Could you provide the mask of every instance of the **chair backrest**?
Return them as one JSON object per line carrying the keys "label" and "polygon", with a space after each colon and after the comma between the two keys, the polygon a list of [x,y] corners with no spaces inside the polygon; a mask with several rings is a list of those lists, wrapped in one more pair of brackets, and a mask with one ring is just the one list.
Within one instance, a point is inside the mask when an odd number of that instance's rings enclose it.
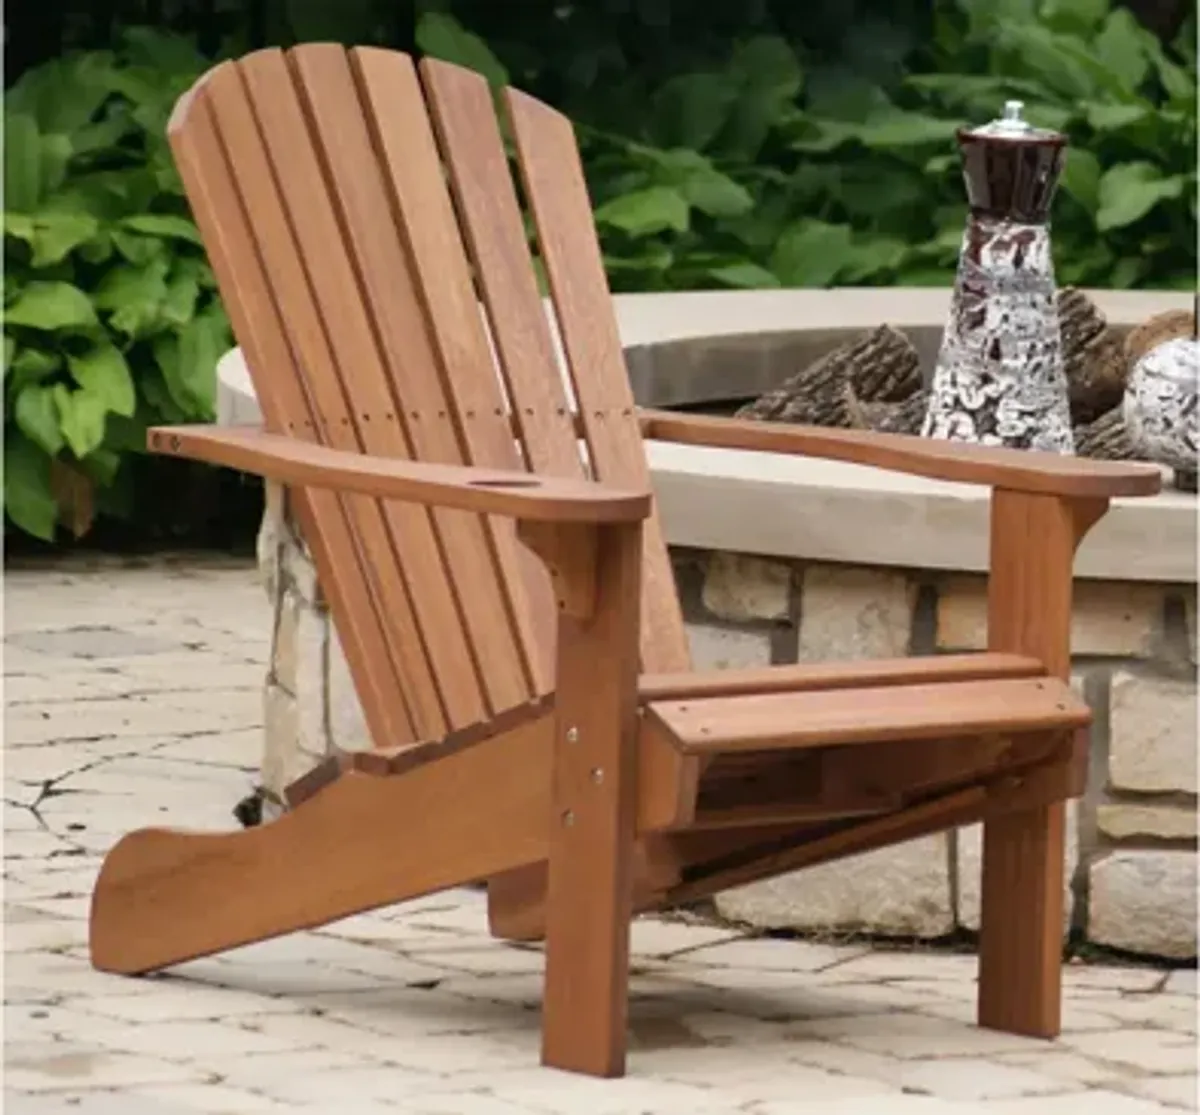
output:
{"label": "chair backrest", "polygon": [[[504,94],[523,185],[549,287],[570,387],[560,373],[551,321],[539,294],[519,202],[488,85],[471,71],[426,59],[417,71],[408,55],[376,49],[317,44],[255,53],[215,67],[179,102],[170,124],[171,145],[269,430],[373,455],[506,468],[648,486],[648,469],[571,123],[539,102],[509,89]],[[307,490],[296,494],[296,507],[372,730],[381,745],[437,736],[530,700],[552,686],[554,605],[545,571],[516,539],[513,523]],[[655,519],[646,529],[642,654],[646,670],[674,671],[688,666],[687,644],[661,527]]]}

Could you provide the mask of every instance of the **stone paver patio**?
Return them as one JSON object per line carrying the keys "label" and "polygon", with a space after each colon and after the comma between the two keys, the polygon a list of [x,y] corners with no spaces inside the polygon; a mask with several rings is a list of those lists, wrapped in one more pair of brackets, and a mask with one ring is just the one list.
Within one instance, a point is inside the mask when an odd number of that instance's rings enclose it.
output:
{"label": "stone paver patio", "polygon": [[270,632],[266,599],[250,564],[183,561],[133,566],[101,562],[7,572],[5,590],[5,1111],[9,1115],[173,1115],[288,1111],[610,1115],[741,1112],[751,1115],[1074,1115],[1142,1115],[1196,1109],[1196,971],[1073,965],[1068,970],[1064,1036],[1053,1045],[973,1028],[974,962],[970,956],[752,938],[730,929],[675,919],[636,922],[630,1075],[620,1082],[593,1081],[537,1068],[540,952],[494,942],[487,936],[481,892],[457,891],[180,967],[165,977],[130,981],[93,972],[85,959],[88,894],[102,855],[121,832],[150,823],[232,829],[231,807],[254,785],[261,745],[261,692]]}

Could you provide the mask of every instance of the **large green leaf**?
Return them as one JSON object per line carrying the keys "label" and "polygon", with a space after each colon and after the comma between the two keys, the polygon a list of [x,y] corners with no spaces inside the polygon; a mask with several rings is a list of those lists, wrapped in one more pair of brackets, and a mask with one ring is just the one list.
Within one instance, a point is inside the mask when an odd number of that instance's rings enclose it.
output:
{"label": "large green leaf", "polygon": [[1062,188],[1084,207],[1088,212],[1095,212],[1098,204],[1101,169],[1099,161],[1089,150],[1079,147],[1068,149],[1061,179]]}
{"label": "large green leaf", "polygon": [[1153,107],[1147,103],[1119,104],[1101,102],[1085,104],[1084,109],[1088,122],[1092,128],[1101,133],[1118,131],[1147,121],[1154,113]]}
{"label": "large green leaf", "polygon": [[31,216],[22,213],[4,212],[3,217],[3,231],[5,236],[9,236],[23,241],[32,246],[36,230],[34,220]]}
{"label": "large green leaf", "polygon": [[110,324],[113,329],[132,337],[146,335],[160,325],[161,307],[167,296],[166,276],[170,263],[164,258],[154,258],[142,266],[120,265],[109,270],[98,286],[94,298],[96,306],[101,309],[111,311]]}
{"label": "large green leaf", "polygon": [[465,29],[449,12],[427,11],[416,21],[415,40],[421,51],[428,55],[472,69],[480,73],[495,87],[507,85],[509,80],[507,71],[481,37]]}
{"label": "large green leaf", "polygon": [[617,228],[633,236],[645,236],[669,230],[685,232],[689,224],[689,209],[687,201],[676,188],[658,186],[617,197],[601,205],[594,214],[597,223]]}
{"label": "large green leaf", "polygon": [[771,128],[781,120],[794,104],[803,84],[803,72],[794,50],[786,40],[777,36],[757,36],[738,46],[731,61],[731,72],[739,79],[740,87],[722,147],[747,159],[752,159],[757,155]]}
{"label": "large green leaf", "polygon": [[1148,162],[1121,163],[1106,171],[1099,183],[1099,210],[1095,221],[1101,232],[1125,227],[1137,221],[1162,201],[1181,197],[1186,180],[1183,175],[1162,176],[1158,167]]}
{"label": "large green leaf", "polygon": [[62,384],[55,384],[52,389],[62,435],[67,446],[77,458],[83,459],[103,442],[108,409],[104,398],[84,389],[73,390]]}
{"label": "large green leaf", "polygon": [[16,348],[16,341],[11,337],[6,334],[3,338],[3,372],[6,377],[12,363]]}
{"label": "large green leaf", "polygon": [[8,107],[13,111],[29,114],[37,123],[41,132],[70,136],[90,122],[109,94],[108,80],[113,72],[114,56],[108,51],[95,51],[90,53],[69,55],[51,60],[31,70],[26,71],[6,96]]}
{"label": "large green leaf", "polygon": [[139,385],[148,401],[169,421],[210,419],[215,403],[217,362],[230,346],[228,323],[219,308],[211,305],[176,332],[161,334],[153,339],[153,352],[166,392],[159,390],[156,380],[139,376]]}
{"label": "large green leaf", "polygon": [[24,386],[17,395],[14,407],[14,416],[17,426],[36,444],[53,457],[63,448],[64,440],[60,427],[58,410],[55,404],[54,388],[40,384],[32,383]]}
{"label": "large green leaf", "polygon": [[1105,64],[1094,57],[1089,46],[1071,36],[1056,34],[1047,27],[1034,22],[1008,22],[998,29],[997,38],[1005,64],[1018,76],[1034,78],[1059,95],[1080,99],[1094,98],[1106,92],[1121,100],[1128,100],[1130,96],[1121,78],[1107,68]]}
{"label": "large green leaf", "polygon": [[771,259],[770,268],[786,287],[823,287],[830,284],[850,258],[852,233],[849,226],[832,224],[817,220],[804,219],[789,227],[781,236]]}
{"label": "large green leaf", "polygon": [[711,160],[695,151],[684,149],[675,149],[669,151],[653,152],[650,157],[656,165],[655,184],[671,186],[678,190],[689,204],[705,214],[715,217],[734,217],[748,212],[754,207],[754,200],[746,189],[714,166]]}
{"label": "large green leaf", "polygon": [[4,202],[6,210],[18,213],[30,213],[37,207],[43,193],[42,176],[41,135],[33,115],[11,111],[11,103],[5,113],[4,130]]}
{"label": "large green leaf", "polygon": [[122,223],[124,227],[145,235],[184,240],[202,247],[202,241],[198,231],[193,223],[185,217],[167,214],[146,214],[128,217]]}
{"label": "large green leaf", "polygon": [[59,510],[51,487],[50,459],[45,452],[20,433],[10,433],[4,440],[4,492],[5,512],[18,528],[45,541],[54,541]]}
{"label": "large green leaf", "polygon": [[1093,31],[1110,11],[1110,0],[1045,0],[1040,13],[1042,20],[1057,31],[1083,33]]}
{"label": "large green leaf", "polygon": [[930,74],[910,74],[905,77],[904,83],[908,88],[933,95],[944,105],[970,114],[981,123],[995,114],[999,105],[1009,98],[1044,98],[1048,91],[1043,84],[1006,75],[992,74],[934,73]]}
{"label": "large green leaf", "polygon": [[63,359],[58,352],[29,346],[18,348],[11,362],[11,370],[14,383],[20,385],[27,383],[39,382],[49,377],[63,367]]}
{"label": "large green leaf", "polygon": [[61,187],[67,176],[67,167],[72,154],[70,141],[67,136],[59,134],[43,134],[40,139],[39,152],[41,166],[42,188],[43,195],[51,193]]}
{"label": "large green leaf", "polygon": [[862,237],[850,246],[846,260],[838,272],[838,280],[844,283],[853,283],[890,274],[903,265],[909,253],[908,245],[904,241],[888,236]]}
{"label": "large green leaf", "polygon": [[779,278],[773,273],[757,264],[746,261],[715,266],[708,269],[708,275],[723,285],[734,288],[749,289],[774,288],[780,285]]}
{"label": "large green leaf", "polygon": [[158,237],[148,236],[118,228],[111,230],[111,240],[114,247],[125,260],[136,265],[144,265],[157,258],[165,256],[168,249],[166,243]]}
{"label": "large green leaf", "polygon": [[160,308],[161,316],[170,323],[179,326],[184,325],[192,319],[200,292],[199,282],[193,274],[176,272],[167,284],[167,292]]}
{"label": "large green leaf", "polygon": [[1145,79],[1149,70],[1149,62],[1145,47],[1145,38],[1149,35],[1128,9],[1121,6],[1110,13],[1101,32],[1094,38],[1093,49],[1098,59],[1122,84],[1130,93],[1134,92]]}
{"label": "large green leaf", "polygon": [[25,326],[44,331],[91,329],[98,324],[92,303],[84,292],[77,287],[65,282],[34,282],[29,284],[5,310],[5,321],[7,325]]}
{"label": "large green leaf", "polygon": [[68,356],[68,368],[72,377],[82,390],[102,401],[107,411],[127,417],[133,416],[136,405],[136,399],[133,379],[124,356],[113,344],[105,344],[92,349],[82,356]]}
{"label": "large green leaf", "polygon": [[94,217],[86,213],[65,213],[50,212],[35,215],[33,222],[32,254],[31,263],[36,268],[45,267],[59,262],[98,233],[100,225]]}
{"label": "large green leaf", "polygon": [[898,110],[877,114],[853,131],[854,137],[871,149],[892,149],[951,143],[958,129],[964,125],[965,121],[953,118],[949,119]]}

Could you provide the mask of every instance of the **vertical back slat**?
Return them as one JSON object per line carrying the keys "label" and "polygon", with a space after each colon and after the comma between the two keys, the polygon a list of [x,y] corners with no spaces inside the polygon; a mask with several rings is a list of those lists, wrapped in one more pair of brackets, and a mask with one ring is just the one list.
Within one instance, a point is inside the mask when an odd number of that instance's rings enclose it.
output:
{"label": "vertical back slat", "polygon": [[562,381],[525,236],[520,207],[504,151],[491,92],[485,78],[472,71],[426,58],[419,64],[455,194],[512,405],[514,419],[532,471],[552,475],[577,478],[584,475],[571,408]]}
{"label": "vertical back slat", "polygon": [[[446,391],[438,370],[438,354],[431,344],[425,275],[415,281],[401,235],[404,218],[390,202],[391,170],[373,141],[370,102],[362,98],[346,52],[337,46],[309,45],[291,51],[292,66],[321,158],[318,172],[327,187],[337,225],[320,247],[322,259],[330,260],[339,248],[350,267],[347,292],[330,265],[328,298],[345,300],[347,353],[354,343],[353,362],[343,362],[357,396],[372,392],[387,400],[396,417],[393,438],[364,441],[367,451],[448,463],[461,463],[466,459],[455,426],[455,397]],[[521,585],[502,564],[515,558],[515,541],[505,551],[497,543],[491,522],[463,512],[439,510],[433,512],[445,571],[460,603],[459,636],[465,631],[489,709],[496,713],[528,699],[532,693],[525,644],[515,616],[528,614],[523,597],[517,609],[509,597]],[[457,380],[466,392],[479,379],[494,387],[490,359],[479,365],[460,361]],[[406,172],[439,175],[436,159],[412,146],[407,152]],[[509,436],[485,463],[519,467]],[[436,216],[418,203],[409,219],[419,226],[436,223]],[[441,266],[451,268],[456,245],[448,244],[440,254]],[[412,66],[406,56],[379,51],[394,66]],[[445,685],[465,684],[472,671],[459,667],[460,678],[448,678]],[[411,107],[395,102],[388,111],[403,119]]]}
{"label": "vertical back slat", "polygon": [[[306,489],[293,494],[302,530],[321,572],[321,579],[371,732],[379,743],[414,740],[422,729],[409,696],[422,682],[421,670],[408,670],[395,643],[396,633],[378,602],[385,594],[376,569],[372,569],[359,543],[365,537],[360,526],[378,520],[377,509],[365,500],[345,501],[328,492]],[[212,70],[180,103],[172,117],[168,136],[233,327],[251,368],[293,368],[297,358],[286,337],[251,230],[250,219],[237,190],[228,153],[217,132],[209,100],[213,89],[237,80],[232,62]],[[301,437],[311,418],[307,403],[296,393],[264,392],[260,402],[268,429],[293,432]]]}
{"label": "vertical back slat", "polygon": [[[600,251],[573,127],[567,118],[524,94],[508,89],[504,90],[526,193],[533,217],[594,472],[599,480],[649,487],[649,470]],[[642,594],[642,657],[646,670],[688,670],[691,658],[660,519],[656,515],[647,522],[644,537],[645,564]]]}

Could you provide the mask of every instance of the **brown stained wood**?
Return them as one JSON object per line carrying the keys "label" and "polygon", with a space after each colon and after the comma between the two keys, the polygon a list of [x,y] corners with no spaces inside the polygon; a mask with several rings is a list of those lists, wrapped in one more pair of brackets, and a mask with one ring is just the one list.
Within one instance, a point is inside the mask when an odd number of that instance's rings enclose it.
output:
{"label": "brown stained wood", "polygon": [[[534,272],[520,209],[500,133],[491,88],[479,73],[428,58],[421,60],[420,71],[473,267],[505,386],[512,426],[530,470],[538,474],[578,479],[585,475],[578,439],[584,431],[566,392]],[[536,646],[534,665],[543,689],[551,686],[554,652],[553,612],[542,604],[546,585],[535,562],[526,571],[534,600],[532,621]]]}
{"label": "brown stained wood", "polygon": [[988,679],[1034,677],[1044,674],[1045,669],[1037,659],[1022,655],[971,653],[909,658],[812,663],[743,669],[732,669],[700,673],[643,675],[639,680],[639,696],[642,701],[697,699],[716,696],[757,695],[779,692],[797,692]]}
{"label": "brown stained wood", "polygon": [[1019,773],[1032,766],[1066,760],[1071,750],[1071,733],[1049,732],[1014,736],[996,735],[971,738],[957,737],[922,741],[901,749],[884,743],[872,746],[835,749],[820,756],[823,790],[832,799],[862,793],[892,793],[906,800],[957,784],[992,780],[1006,773]]}
{"label": "brown stained wood", "polygon": [[[570,120],[539,102],[510,88],[504,94],[526,195],[534,221],[540,253],[544,263],[575,398],[585,429],[593,475],[608,483],[649,487],[648,463],[594,227],[578,149]],[[658,672],[685,670],[691,663],[679,602],[659,518],[648,519],[644,532],[641,657],[643,669]]]}
{"label": "brown stained wood", "polygon": [[[362,334],[361,309],[348,321],[330,322],[313,288],[314,275],[325,285],[341,259],[341,283],[353,289],[343,248],[338,244],[333,259],[306,260],[297,234],[304,229],[306,241],[335,242],[328,226],[334,218],[322,189],[314,155],[280,51],[263,51],[214,72],[204,86],[201,99],[211,116],[236,194],[232,205],[245,217],[236,228],[246,239],[237,241],[237,269],[246,269],[249,256],[262,271],[268,304],[254,307],[271,315],[263,329],[279,330],[289,353],[288,359],[249,365],[258,398],[287,400],[287,424],[271,431],[345,450],[360,451],[364,445],[343,391],[336,344],[340,335],[362,350],[371,340]],[[445,582],[437,586],[438,566],[428,555],[432,542],[425,508],[354,500],[354,533],[367,572],[375,583],[375,602],[385,624],[418,735],[437,735],[450,721],[437,680],[436,650],[425,643],[410,580],[428,575],[432,582],[424,595],[425,627],[453,610]],[[414,545],[401,556],[394,543],[396,525],[410,527]],[[265,94],[254,103],[247,72],[256,72]],[[461,715],[464,723],[481,716],[478,694]],[[213,219],[234,227],[236,215],[224,204]],[[287,206],[281,180],[305,193]],[[457,641],[455,658],[460,660],[467,651],[456,626],[447,638]],[[296,202],[311,209],[297,226],[294,214]],[[266,135],[274,136],[274,158]]]}
{"label": "brown stained wood", "polygon": [[296,487],[328,488],[381,498],[550,523],[632,522],[644,518],[652,505],[649,492],[623,491],[592,482],[536,477],[525,473],[416,462],[341,450],[244,427],[183,426],[152,428],[147,445],[155,452],[197,459],[256,474]]}
{"label": "brown stained wood", "polygon": [[382,777],[394,777],[472,747],[483,745],[492,737],[510,733],[553,715],[554,704],[551,696],[544,696],[526,704],[509,709],[488,720],[456,731],[441,739],[410,744],[396,748],[346,752],[343,759],[344,769]]}
{"label": "brown stained wood", "polygon": [[978,446],[903,435],[797,426],[655,411],[643,411],[650,420],[648,439],[712,447],[793,454],[848,462],[948,481],[980,484],[1027,492],[1098,498],[1152,495],[1161,490],[1161,473],[1157,466],[1118,462],[1088,460],[1056,454]]}
{"label": "brown stained wood", "polygon": [[553,700],[548,696],[534,701],[505,711],[490,719],[453,732],[441,739],[416,742],[395,747],[353,751],[340,749],[284,789],[284,797],[289,807],[294,808],[331,784],[341,775],[352,772],[380,777],[393,777],[488,741],[491,737],[507,733],[553,714]]}
{"label": "brown stained wood", "polygon": [[512,418],[531,469],[540,474],[577,478],[584,476],[573,415],[551,339],[544,305],[536,281],[520,208],[500,134],[493,97],[487,81],[476,72],[425,57],[420,68],[483,299],[512,409]]}
{"label": "brown stained wood", "polygon": [[[366,274],[378,321],[385,321],[393,388],[408,413],[426,411],[412,426],[421,458],[507,469],[525,467],[513,443],[497,376],[424,101],[411,60],[403,54],[370,48],[304,53],[292,52],[311,90],[331,90],[357,82],[360,114],[365,114],[373,150],[359,161],[379,162],[381,194],[358,206],[357,223],[348,209],[348,227],[362,237],[361,257],[372,264]],[[493,711],[532,695],[537,652],[530,614],[550,607],[543,581],[540,593],[530,600],[524,574],[533,561],[517,548],[511,521],[491,518],[480,521],[460,519],[442,526],[446,555]],[[422,329],[388,312],[396,303],[395,278],[405,254],[418,295],[412,306],[423,311]],[[340,158],[334,172],[346,197],[353,197],[363,189],[352,158]],[[327,97],[327,131],[341,152],[349,132],[335,98]],[[439,411],[447,414],[447,423],[434,420]]]}
{"label": "brown stained wood", "polygon": [[497,939],[515,942],[529,942],[544,939],[547,889],[547,871],[545,863],[540,863],[493,875],[487,881],[488,917],[489,934]]}
{"label": "brown stained wood", "polygon": [[782,801],[702,804],[697,809],[693,820],[686,831],[697,832],[784,824],[805,825],[888,814],[901,806],[899,796],[892,794],[859,794],[853,800],[819,798],[810,802]]}
{"label": "brown stained wood", "polygon": [[101,970],[131,974],[153,971],[205,955],[306,928],[544,859],[547,853],[552,723],[547,717],[393,779],[348,773],[293,811],[267,825],[231,834],[192,834],[150,828],[124,837],[106,858],[93,896],[90,931],[92,963]]}
{"label": "brown stained wood", "polygon": [[[496,938],[510,941],[531,942],[544,939],[546,931],[547,868],[545,863],[537,863],[493,876],[488,880],[488,898],[489,932]],[[662,854],[667,842],[665,838],[652,841],[640,841],[635,845],[633,899],[635,908],[640,910],[652,908],[664,892],[679,882],[680,874],[673,858],[669,859]]]}
{"label": "brown stained wood", "polygon": [[530,551],[538,556],[548,573],[554,602],[559,613],[576,619],[587,620],[595,610],[598,573],[596,566],[597,550],[594,538],[587,532],[547,523],[522,522],[518,526],[518,538]]}
{"label": "brown stained wood", "polygon": [[[363,501],[346,502],[328,491],[299,492],[293,502],[297,519],[312,552],[373,738],[394,743],[416,738],[424,722],[443,723],[421,648],[404,651],[396,623],[405,616],[405,600],[386,607],[393,579],[370,564],[363,543],[381,530],[378,508]],[[226,147],[218,135],[207,91],[216,83],[232,80],[233,63],[224,63],[215,68],[180,100],[167,128],[169,141],[223,296],[223,301],[250,367],[292,370],[299,355],[282,325],[272,289],[252,237],[250,219],[238,190]],[[298,379],[284,392],[259,391],[259,402],[270,430],[301,429],[312,414]]]}
{"label": "brown stained wood", "polygon": [[684,754],[709,755],[740,751],[758,751],[933,738],[949,734],[961,736],[1074,728],[1090,723],[1090,709],[1066,684],[1056,679],[1021,678],[858,689],[725,697],[651,703],[646,714],[657,718],[675,738]]}
{"label": "brown stained wood", "polygon": [[638,757],[638,830],[640,834],[686,826],[694,818],[703,760],[682,755],[674,738],[656,718],[643,714],[639,718]]}
{"label": "brown stained wood", "polygon": [[735,752],[717,759],[703,773],[694,816],[687,828],[696,830],[792,820],[800,822],[891,812],[918,798],[1024,771],[1035,765],[1065,760],[1071,751],[1069,733],[1045,733],[1014,737],[994,736],[922,740],[899,748],[892,744],[876,744],[797,754]]}
{"label": "brown stained wood", "polygon": [[[294,264],[306,277],[311,303],[324,326],[329,349],[327,363],[303,363],[308,385],[331,426],[344,427],[352,445],[374,455],[413,458],[414,450],[399,419],[405,400],[394,396],[369,288],[364,283],[360,240],[347,230],[361,214],[334,181],[335,169],[357,137],[370,152],[361,107],[340,123],[345,145],[330,153],[328,130],[319,129],[311,102],[304,103],[296,71],[311,48],[301,47],[285,56],[282,51],[258,51],[238,64],[259,129],[258,143],[264,146],[276,177],[278,198],[295,242]],[[453,728],[484,717],[491,710],[479,657],[471,636],[476,621],[446,566],[450,550],[478,553],[477,582],[486,587],[486,551],[480,538],[470,536],[471,518],[404,503],[384,504],[390,555],[378,554],[402,570],[416,620],[416,635],[424,645],[448,724]],[[376,163],[356,166],[364,191],[380,181]],[[381,241],[390,223],[385,204],[376,213]],[[496,591],[486,598],[489,608],[497,607]]]}
{"label": "brown stained wood", "polygon": [[[543,1014],[543,1062],[550,1066],[605,1077],[624,1073],[628,1003],[629,924],[632,914],[637,788],[637,688],[638,604],[643,550],[640,524],[587,528],[595,547],[595,608],[588,618],[561,613],[557,644],[557,678],[551,827],[546,910],[547,959]],[[573,572],[564,565],[561,576],[568,581]]]}
{"label": "brown stained wood", "polygon": [[[583,428],[567,397],[532,264],[520,208],[500,134],[492,92],[481,74],[426,57],[419,65],[438,138],[505,385],[512,425],[531,472],[574,479],[586,476],[577,439]],[[543,686],[551,685],[554,641],[553,611],[534,605],[533,622],[539,650],[537,665]],[[536,569],[532,575],[537,600]]]}
{"label": "brown stained wood", "polygon": [[[1072,781],[1059,800],[989,821],[984,827],[981,908],[979,1018],[982,1025],[1033,1036],[1054,1037],[1061,1027],[1061,948],[1065,829],[1065,799],[1082,787],[1087,761],[1087,735],[1079,732],[1071,763]],[[1107,510],[1107,500],[1062,498],[999,489],[992,498],[988,622],[988,646],[991,651],[1036,655],[1051,675],[1064,680],[1069,677],[1073,562],[1078,543]]]}
{"label": "brown stained wood", "polygon": [[[1075,546],[1114,496],[1157,492],[1159,471],[902,438],[642,412],[634,408],[570,122],[512,91],[505,98],[572,386],[563,388],[488,90],[479,78],[438,62],[423,65],[436,136],[411,62],[403,55],[319,45],[257,54],[216,68],[179,103],[170,138],[240,343],[245,351],[271,433],[166,429],[151,435],[158,449],[254,469],[290,485],[379,750],[335,757],[289,789],[294,809],[274,824],[226,837],[137,832],[108,856],[94,897],[92,941],[96,966],[141,972],[473,879],[487,878],[493,931],[548,938],[543,1059],[549,1064],[608,1076],[624,1068],[630,913],[982,819],[985,826],[980,1021],[1040,1035],[1057,1030],[1063,800],[1083,786],[1088,710],[1068,689],[1071,561]],[[670,564],[651,502],[644,435],[689,443],[808,454],[998,487],[993,500],[989,654],[692,675]]]}
{"label": "brown stained wood", "polygon": [[[695,902],[726,889],[969,824],[1004,817],[1060,800],[1073,776],[1068,763],[1037,768],[1017,776],[1004,776],[989,784],[957,790],[872,820],[850,822],[824,832],[805,827],[791,833],[773,826],[751,829],[747,839],[740,839],[736,830],[706,834],[693,845],[705,856],[693,860],[682,883],[658,895],[640,910]],[[684,833],[681,838],[686,849],[694,834]],[[716,849],[719,857],[707,858]]]}

